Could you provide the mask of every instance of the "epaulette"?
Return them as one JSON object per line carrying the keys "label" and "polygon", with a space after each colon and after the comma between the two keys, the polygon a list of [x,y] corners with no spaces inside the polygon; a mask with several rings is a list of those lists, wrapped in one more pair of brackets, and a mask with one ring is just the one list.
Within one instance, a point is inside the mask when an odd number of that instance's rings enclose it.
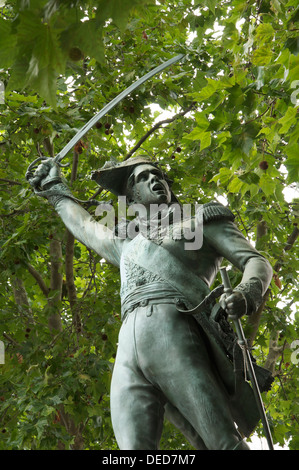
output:
{"label": "epaulette", "polygon": [[218,220],[224,219],[232,221],[234,221],[235,217],[233,213],[226,207],[220,203],[218,202],[208,202],[210,203],[203,204],[203,222],[206,223]]}

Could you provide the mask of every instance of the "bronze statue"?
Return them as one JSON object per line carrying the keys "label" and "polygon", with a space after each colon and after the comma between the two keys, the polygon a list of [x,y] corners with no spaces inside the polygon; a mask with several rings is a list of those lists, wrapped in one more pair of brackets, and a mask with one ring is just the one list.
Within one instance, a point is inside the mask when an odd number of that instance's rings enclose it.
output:
{"label": "bronze statue", "polygon": [[[146,210],[136,218],[136,232],[134,237],[121,236],[95,220],[77,201],[62,181],[59,168],[52,159],[46,159],[29,178],[35,192],[47,198],[75,238],[120,269],[121,283],[122,323],[111,385],[111,415],[114,432],[120,449],[131,450],[152,450],[158,448],[165,416],[178,427],[196,449],[215,450],[250,450],[241,436],[249,436],[257,425],[259,417],[251,387],[244,379],[242,354],[226,316],[236,318],[256,312],[271,281],[272,270],[268,261],[251,246],[234,224],[234,216],[228,208],[216,202],[204,204],[201,211],[202,244],[198,249],[185,249],[185,241],[182,230],[185,222],[172,221],[166,236],[163,230],[158,236],[150,237],[144,228],[150,228],[150,209],[153,204],[163,204],[170,208],[180,204],[171,190],[171,183],[155,162],[145,157],[134,157],[122,163],[106,166],[91,176],[99,185],[119,196],[126,196],[128,204],[138,204]],[[210,290],[224,257],[243,272],[241,283],[228,295],[222,293],[221,306],[215,300]],[[271,382],[270,373],[255,365],[261,390],[267,390]],[[195,231],[198,223],[196,216],[187,221]],[[203,305],[193,316],[186,312],[199,304]]]}

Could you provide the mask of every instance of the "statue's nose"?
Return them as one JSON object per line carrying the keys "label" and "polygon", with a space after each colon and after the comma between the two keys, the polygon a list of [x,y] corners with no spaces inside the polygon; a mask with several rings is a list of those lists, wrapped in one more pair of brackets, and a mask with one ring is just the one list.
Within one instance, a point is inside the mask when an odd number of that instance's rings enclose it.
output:
{"label": "statue's nose", "polygon": [[153,174],[151,174],[151,178],[150,179],[151,183],[154,183],[159,181],[159,179],[157,175]]}

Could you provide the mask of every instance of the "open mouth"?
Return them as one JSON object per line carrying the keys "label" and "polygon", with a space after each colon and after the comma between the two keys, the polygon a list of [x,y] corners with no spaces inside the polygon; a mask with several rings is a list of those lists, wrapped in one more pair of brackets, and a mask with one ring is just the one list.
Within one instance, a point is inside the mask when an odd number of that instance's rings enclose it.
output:
{"label": "open mouth", "polygon": [[164,193],[165,189],[164,186],[160,183],[155,183],[152,189],[154,191],[163,191]]}

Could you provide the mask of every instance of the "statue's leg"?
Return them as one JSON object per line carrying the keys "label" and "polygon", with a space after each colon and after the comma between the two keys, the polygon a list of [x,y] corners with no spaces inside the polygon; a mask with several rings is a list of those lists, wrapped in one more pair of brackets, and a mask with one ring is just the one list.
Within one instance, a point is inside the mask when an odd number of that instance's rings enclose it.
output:
{"label": "statue's leg", "polygon": [[240,442],[241,438],[235,427],[230,411],[226,393],[215,372],[205,344],[205,339],[201,336],[194,319],[177,312],[173,305],[153,305],[150,313],[140,314],[136,317],[135,334],[136,347],[139,363],[145,376],[161,390],[167,399],[193,427],[209,450],[231,450]]}
{"label": "statue's leg", "polygon": [[[197,450],[208,450],[204,443],[202,439],[186,418],[172,405],[168,402],[165,406],[165,418],[169,420],[185,437],[193,447]],[[233,448],[228,450],[251,450],[245,440],[240,440]]]}
{"label": "statue's leg", "polygon": [[208,450],[204,443],[202,439],[196,431],[192,426],[179,411],[178,409],[174,407],[171,403],[167,402],[165,405],[165,419],[172,423],[183,435],[192,446],[197,450]]}
{"label": "statue's leg", "polygon": [[119,344],[111,384],[111,415],[113,428],[118,445],[121,450],[156,450],[158,448],[163,426],[164,410],[165,399],[159,390],[158,390],[145,378],[138,364],[138,357],[135,348],[135,335],[134,330],[135,316],[135,312],[132,312],[121,327],[119,338]]}

